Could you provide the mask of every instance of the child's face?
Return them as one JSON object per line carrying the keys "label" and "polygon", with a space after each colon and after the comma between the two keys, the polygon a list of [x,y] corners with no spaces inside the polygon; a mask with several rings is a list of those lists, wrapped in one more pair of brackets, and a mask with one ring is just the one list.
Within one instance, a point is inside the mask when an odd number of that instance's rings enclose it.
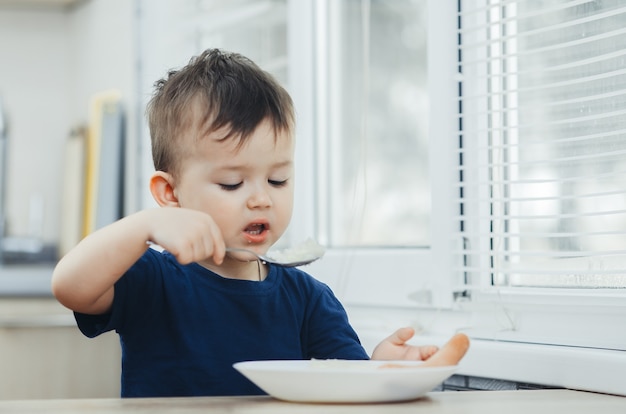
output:
{"label": "child's face", "polygon": [[217,141],[221,136],[219,131],[195,142],[195,151],[183,161],[174,191],[181,207],[203,211],[210,214],[221,230],[227,247],[250,248],[262,254],[279,239],[288,226],[292,213],[293,206],[294,154],[294,140],[289,134],[276,135],[269,121],[263,121],[241,147],[237,149],[238,139],[229,138],[221,142]]}

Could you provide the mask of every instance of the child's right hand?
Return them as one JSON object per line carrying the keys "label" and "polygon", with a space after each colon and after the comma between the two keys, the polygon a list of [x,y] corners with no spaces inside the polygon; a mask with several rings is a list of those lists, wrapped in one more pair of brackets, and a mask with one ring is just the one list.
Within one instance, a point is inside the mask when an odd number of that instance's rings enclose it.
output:
{"label": "child's right hand", "polygon": [[210,215],[200,211],[183,208],[169,208],[165,207],[150,211],[150,230],[149,241],[162,247],[174,256],[180,264],[185,264],[210,258],[218,265],[222,263],[225,255],[225,245],[221,231]]}

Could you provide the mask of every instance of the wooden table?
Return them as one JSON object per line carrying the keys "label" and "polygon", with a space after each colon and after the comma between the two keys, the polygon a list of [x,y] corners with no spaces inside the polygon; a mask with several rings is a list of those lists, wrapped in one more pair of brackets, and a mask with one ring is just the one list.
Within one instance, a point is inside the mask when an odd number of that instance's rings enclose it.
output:
{"label": "wooden table", "polygon": [[378,404],[311,404],[284,402],[268,397],[210,397],[176,398],[112,399],[76,399],[5,401],[0,401],[0,413],[44,413],[48,414],[59,413],[67,414],[78,413],[84,414],[95,413],[149,413],[153,414],[166,413],[176,414],[195,413],[290,413],[322,413],[363,414],[406,413],[417,414],[421,413],[438,414],[458,413],[469,414],[522,414],[561,413],[626,414],[626,397],[567,390],[525,390],[523,391],[474,391],[452,392],[431,392],[426,397],[409,402]]}

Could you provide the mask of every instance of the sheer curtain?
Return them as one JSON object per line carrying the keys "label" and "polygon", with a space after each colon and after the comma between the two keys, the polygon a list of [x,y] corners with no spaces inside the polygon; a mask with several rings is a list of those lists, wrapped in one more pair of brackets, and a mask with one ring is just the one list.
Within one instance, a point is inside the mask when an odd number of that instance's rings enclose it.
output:
{"label": "sheer curtain", "polygon": [[626,3],[619,1],[526,0],[522,1],[460,0],[458,22],[459,117],[458,122],[458,213],[456,217],[455,252],[460,273],[468,284],[581,288],[626,288]]}

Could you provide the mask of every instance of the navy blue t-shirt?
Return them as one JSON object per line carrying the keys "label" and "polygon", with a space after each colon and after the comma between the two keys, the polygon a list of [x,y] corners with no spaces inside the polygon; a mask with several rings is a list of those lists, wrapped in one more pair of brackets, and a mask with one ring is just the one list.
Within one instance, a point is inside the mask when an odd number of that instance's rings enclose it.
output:
{"label": "navy blue t-shirt", "polygon": [[344,309],[329,287],[299,269],[271,266],[266,279],[261,282],[224,278],[197,264],[180,265],[171,254],[148,249],[142,257],[115,285],[115,297],[111,312],[104,315],[74,314],[81,332],[90,338],[114,329],[119,334],[122,350],[122,397],[240,395],[264,394],[261,390],[232,367],[235,362],[250,360],[289,359],[369,359],[350,323]]}

